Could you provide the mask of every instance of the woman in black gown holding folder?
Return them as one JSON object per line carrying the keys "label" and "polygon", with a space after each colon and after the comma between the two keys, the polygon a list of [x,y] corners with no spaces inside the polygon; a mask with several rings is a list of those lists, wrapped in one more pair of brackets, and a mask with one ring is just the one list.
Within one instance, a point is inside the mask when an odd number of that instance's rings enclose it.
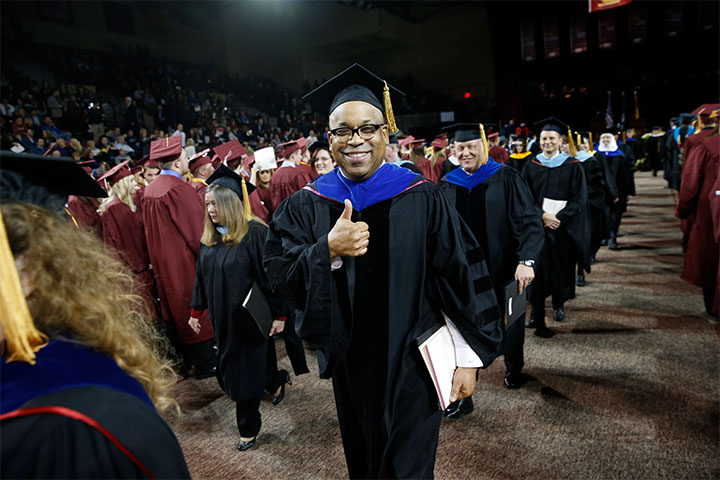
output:
{"label": "woman in black gown holding folder", "polygon": [[263,252],[267,227],[252,216],[248,208],[247,191],[252,185],[244,185],[243,179],[222,164],[209,179],[205,196],[206,212],[205,225],[197,262],[196,280],[191,304],[193,308],[189,324],[197,333],[200,328],[197,313],[208,308],[219,351],[218,364],[218,380],[225,393],[237,403],[236,416],[241,439],[237,446],[238,450],[244,451],[253,446],[261,426],[261,416],[258,407],[265,390],[273,394],[273,404],[277,404],[283,398],[285,384],[290,383],[288,371],[277,371],[273,338],[267,338],[268,332],[261,332],[259,324],[243,306],[254,283],[260,286],[269,303],[274,320],[269,328],[269,337],[283,331],[286,311],[285,303],[272,295],[262,264]]}

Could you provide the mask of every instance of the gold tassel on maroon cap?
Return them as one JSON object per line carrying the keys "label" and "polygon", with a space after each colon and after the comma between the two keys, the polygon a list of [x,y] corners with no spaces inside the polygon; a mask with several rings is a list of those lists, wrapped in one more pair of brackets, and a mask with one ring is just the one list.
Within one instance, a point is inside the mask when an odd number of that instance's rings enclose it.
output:
{"label": "gold tassel on maroon cap", "polygon": [[246,184],[245,178],[242,178],[242,186],[243,202],[245,217],[246,220],[251,220],[253,216]]}
{"label": "gold tassel on maroon cap", "polygon": [[486,164],[488,160],[489,156],[489,147],[488,142],[485,131],[483,123],[479,123],[479,128],[481,132],[481,138],[483,146],[484,151],[483,158],[481,162],[482,165]]}
{"label": "gold tassel on maroon cap", "polygon": [[7,362],[20,361],[35,364],[36,352],[47,344],[47,337],[36,328],[30,313],[23,293],[20,279],[10,247],[1,213],[0,214],[0,322],[6,339],[4,356]]}
{"label": "gold tassel on maroon cap", "polygon": [[704,125],[701,118],[701,114],[703,113],[705,109],[703,108],[698,112],[697,117],[697,127],[694,133],[693,134],[701,133],[699,132],[704,129]]}
{"label": "gold tassel on maroon cap", "polygon": [[395,119],[392,107],[389,88],[386,81],[384,81],[383,97],[385,114],[387,120],[389,133],[396,133],[398,130]]}

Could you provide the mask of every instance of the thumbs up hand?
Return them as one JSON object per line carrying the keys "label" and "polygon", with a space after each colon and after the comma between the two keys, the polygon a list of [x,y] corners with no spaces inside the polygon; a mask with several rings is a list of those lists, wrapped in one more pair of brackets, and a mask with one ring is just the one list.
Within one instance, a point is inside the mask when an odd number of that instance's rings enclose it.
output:
{"label": "thumbs up hand", "polygon": [[351,219],[353,208],[350,200],[346,198],[344,211],[331,230],[328,235],[328,243],[331,259],[340,256],[351,256],[355,257],[364,255],[367,251],[370,233],[368,225],[364,222],[352,222]]}

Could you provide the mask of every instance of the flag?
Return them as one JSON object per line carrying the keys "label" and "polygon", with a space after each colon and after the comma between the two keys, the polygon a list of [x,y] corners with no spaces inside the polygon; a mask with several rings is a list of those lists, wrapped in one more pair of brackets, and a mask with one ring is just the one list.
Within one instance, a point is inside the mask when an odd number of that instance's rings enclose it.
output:
{"label": "flag", "polygon": [[612,113],[611,95],[611,91],[608,91],[608,99],[605,116],[606,126],[606,128],[612,128],[614,124]]}
{"label": "flag", "polygon": [[623,6],[631,4],[631,0],[588,0],[589,6],[589,13],[597,12]]}

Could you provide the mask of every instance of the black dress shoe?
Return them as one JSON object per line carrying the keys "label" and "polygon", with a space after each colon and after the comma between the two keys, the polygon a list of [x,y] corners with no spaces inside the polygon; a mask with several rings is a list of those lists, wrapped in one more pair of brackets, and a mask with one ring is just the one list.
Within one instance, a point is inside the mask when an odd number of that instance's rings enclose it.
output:
{"label": "black dress shoe", "polygon": [[285,392],[285,388],[286,384],[291,386],[292,382],[290,378],[289,372],[283,370],[280,371],[284,378],[280,387],[280,391],[277,395],[273,392],[271,401],[273,405],[278,405],[284,398]]}
{"label": "black dress shoe", "polygon": [[210,367],[212,368],[196,371],[195,374],[195,378],[199,380],[210,378],[212,377],[216,377],[217,373],[217,366]]}
{"label": "black dress shoe", "polygon": [[252,440],[245,442],[247,441],[239,441],[237,445],[237,449],[240,451],[244,451],[249,449],[255,445],[257,436],[255,436]]}
{"label": "black dress shoe", "polygon": [[602,239],[600,243],[601,246],[607,246],[608,244],[608,239]]}
{"label": "black dress shoe", "polygon": [[536,314],[535,310],[532,308],[529,320],[525,324],[525,328],[540,328],[545,325],[544,320],[545,314],[543,310],[540,314]]}
{"label": "black dress shoe", "polygon": [[473,412],[474,406],[472,398],[468,397],[452,403],[443,411],[443,415],[445,418],[456,419]]}
{"label": "black dress shoe", "polygon": [[581,274],[577,276],[576,285],[580,287],[585,286],[586,284],[586,280],[584,274]]}
{"label": "black dress shoe", "polygon": [[514,373],[508,372],[504,378],[504,384],[506,388],[511,389],[516,389],[521,387],[525,384],[527,380],[523,374],[518,372],[519,373]]}
{"label": "black dress shoe", "polygon": [[555,332],[544,325],[542,325],[535,330],[534,334],[539,337],[544,338],[550,338],[552,337],[557,333]]}
{"label": "black dress shoe", "polygon": [[556,309],[555,307],[553,317],[555,321],[560,322],[564,320],[566,316],[563,305],[558,307]]}
{"label": "black dress shoe", "polygon": [[596,263],[596,257],[594,256],[592,256],[590,260],[590,264],[593,265]]}
{"label": "black dress shoe", "polygon": [[608,248],[611,250],[617,250],[618,246],[617,242],[613,239],[610,239],[608,243]]}

